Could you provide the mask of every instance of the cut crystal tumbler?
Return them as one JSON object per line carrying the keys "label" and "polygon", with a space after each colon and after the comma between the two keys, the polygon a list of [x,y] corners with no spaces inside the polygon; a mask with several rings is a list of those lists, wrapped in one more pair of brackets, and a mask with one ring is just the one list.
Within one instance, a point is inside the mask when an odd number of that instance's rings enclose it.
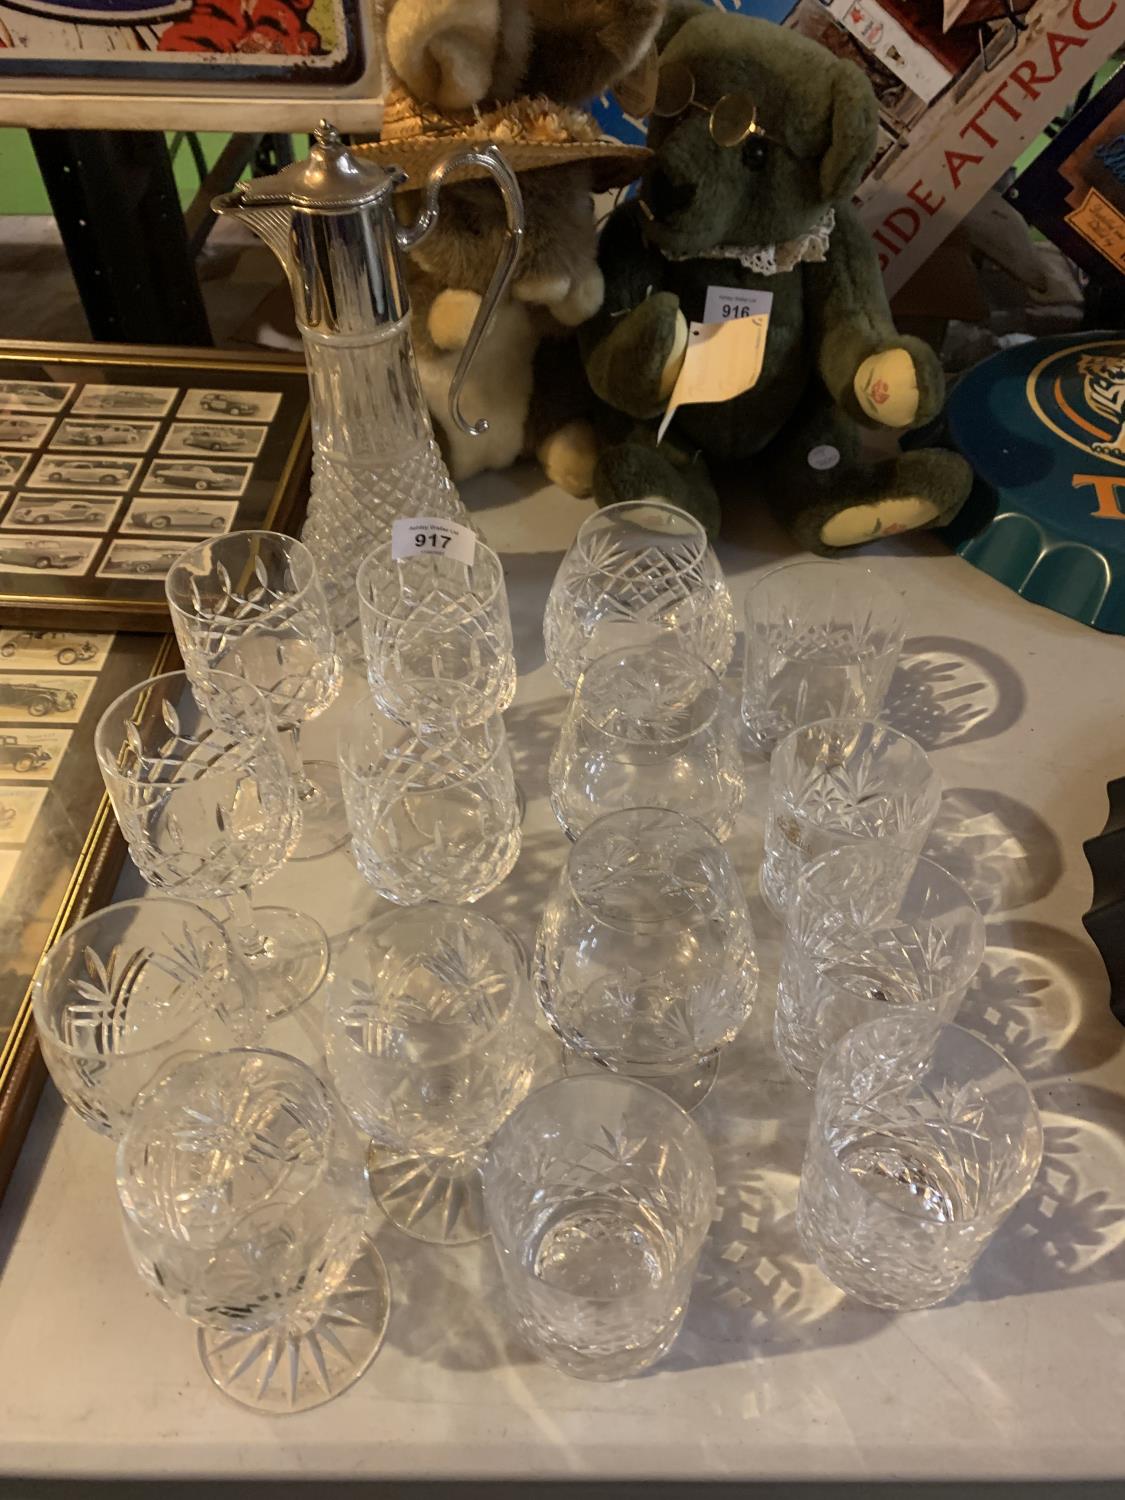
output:
{"label": "cut crystal tumbler", "polygon": [[389,1309],[389,1289],[384,1265],[364,1231],[367,1203],[361,1144],[337,1110],[328,1089],[304,1063],[272,1051],[233,1050],[184,1063],[168,1072],[141,1097],[117,1152],[117,1184],[128,1248],[145,1285],[174,1313],[199,1325],[199,1352],[208,1375],[230,1397],[261,1412],[282,1414],[320,1405],[347,1389],[366,1369],[381,1344]]}
{"label": "cut crystal tumbler", "polygon": [[510,1307],[519,1332],[536,1355],[566,1374],[592,1380],[612,1380],[639,1373],[666,1354],[681,1328],[699,1254],[716,1212],[716,1183],[710,1152],[701,1130],[664,1094],[634,1081],[601,1075],[560,1080],[533,1093],[498,1131],[485,1166],[485,1203]]}
{"label": "cut crystal tumbler", "polygon": [[32,999],[41,1050],[54,1083],[70,1108],[93,1130],[117,1139],[130,1119],[137,1095],[176,1058],[256,1041],[266,1023],[255,980],[221,925],[205,910],[186,901],[152,897],[113,904],[73,925],[46,953],[37,972]]}
{"label": "cut crystal tumbler", "polygon": [[981,962],[986,942],[984,919],[962,885],[938,865],[871,844],[835,850],[806,866],[798,877],[788,910],[781,958],[774,1031],[779,1052],[793,1074],[810,1086],[828,1049],[852,1028],[897,1006],[924,1008],[944,1020],[952,1020]]}
{"label": "cut crystal tumbler", "polygon": [[970,1032],[921,1010],[892,1012],[851,1030],[828,1054],[817,1078],[814,1111],[799,1189],[797,1227],[806,1250],[832,1282],[860,1300],[889,1309],[921,1308],[943,1301],[963,1283],[1000,1222],[1033,1183],[1039,1168],[1044,1140],[1037,1108],[1025,1081],[995,1049]]}
{"label": "cut crystal tumbler", "polygon": [[712,669],[669,637],[659,642],[608,653],[591,662],[579,680],[553,752],[549,770],[552,808],[565,832],[573,839],[602,813],[638,806],[661,806],[693,815],[722,840],[729,836],[746,790],[731,705]]}
{"label": "cut crystal tumbler", "polygon": [[793,563],[768,573],[748,591],[745,606],[745,644],[742,718],[753,741],[767,753],[794,728],[827,718],[878,718],[903,643],[906,619],[903,597],[872,570],[851,562],[818,562]]}
{"label": "cut crystal tumbler", "polygon": [[550,592],[543,623],[547,659],[566,688],[572,689],[589,662],[608,651],[646,643],[668,633],[722,676],[732,656],[735,632],[733,607],[721,567],[700,523],[684,511],[658,500],[639,500],[607,506],[586,518],[559,568]]}
{"label": "cut crystal tumbler", "polygon": [[503,722],[499,716],[456,731],[424,735],[383,716],[370,702],[359,703],[339,739],[340,762],[354,857],[361,873],[382,896],[405,906],[436,898],[453,904],[476,901],[499,884],[515,865],[521,848],[520,811]]}
{"label": "cut crystal tumbler", "polygon": [[357,1123],[373,1141],[367,1163],[372,1192],[392,1222],[408,1233],[433,1242],[456,1245],[485,1234],[479,1170],[483,1148],[531,1086],[537,1035],[524,960],[504,930],[475,912],[429,903],[387,912],[352,934],[338,961],[330,988],[325,1021],[328,1066],[339,1095]]}
{"label": "cut crystal tumbler", "polygon": [[758,980],[753,931],[742,889],[726,851],[701,824],[674,811],[643,807],[606,815],[591,825],[575,841],[556,888],[545,905],[536,940],[534,971],[539,1001],[549,1021],[569,1050],[568,1067],[587,1061],[654,1084],[688,1109],[707,1094],[716,1075],[719,1051],[735,1037],[750,1015]]}
{"label": "cut crystal tumbler", "polygon": [[764,898],[777,915],[784,916],[797,875],[808,862],[834,848],[878,842],[900,854],[919,855],[941,800],[941,781],[928,756],[911,738],[880,723],[857,719],[831,719],[798,728],[777,745],[770,762],[769,792],[760,883]]}
{"label": "cut crystal tumbler", "polygon": [[377,547],[364,561],[357,576],[361,621],[369,682],[376,702],[390,717],[424,731],[456,730],[460,725],[475,725],[508,708],[515,694],[516,676],[511,623],[502,565],[495,552],[478,540],[472,564],[436,555],[395,560],[390,543]]}

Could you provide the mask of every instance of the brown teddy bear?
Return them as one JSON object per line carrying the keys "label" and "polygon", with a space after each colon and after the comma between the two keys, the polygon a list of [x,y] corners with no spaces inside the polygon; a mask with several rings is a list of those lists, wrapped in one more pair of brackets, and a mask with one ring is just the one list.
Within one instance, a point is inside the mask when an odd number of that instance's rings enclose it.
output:
{"label": "brown teddy bear", "polygon": [[388,98],[380,143],[360,148],[362,153],[408,173],[401,192],[405,218],[416,212],[414,188],[437,158],[466,143],[497,144],[519,177],[526,215],[523,248],[511,291],[501,303],[463,388],[461,408],[470,423],[486,416],[489,431],[475,438],[459,430],[449,415],[449,386],[499,253],[506,224],[496,186],[468,171],[448,178],[436,227],[411,254],[407,274],[414,314],[414,339],[423,388],[451,474],[459,481],[486,468],[505,468],[525,452],[536,451],[551,476],[572,489],[588,485],[594,457],[587,425],[570,423],[556,399],[533,401],[535,384],[545,377],[548,389],[558,364],[568,369],[567,389],[575,389],[573,351],[562,337],[599,311],[604,289],[597,254],[593,193],[625,185],[638,175],[648,153],[602,137],[596,122],[573,104],[622,79],[646,57],[664,12],[664,0],[582,0],[562,8],[511,0],[395,0],[386,11],[387,56],[401,79]]}

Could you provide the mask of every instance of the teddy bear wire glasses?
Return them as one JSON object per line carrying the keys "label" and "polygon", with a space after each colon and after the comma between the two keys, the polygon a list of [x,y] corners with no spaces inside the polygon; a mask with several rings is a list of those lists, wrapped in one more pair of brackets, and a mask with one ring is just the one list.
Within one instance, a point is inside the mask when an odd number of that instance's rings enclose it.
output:
{"label": "teddy bear wire glasses", "polygon": [[656,98],[652,107],[652,114],[663,119],[675,118],[691,107],[708,114],[710,136],[720,146],[730,148],[739,146],[752,137],[771,139],[758,122],[758,107],[751,95],[741,91],[724,94],[714,105],[708,106],[695,98],[695,79],[689,67],[683,62],[670,62],[659,70]]}

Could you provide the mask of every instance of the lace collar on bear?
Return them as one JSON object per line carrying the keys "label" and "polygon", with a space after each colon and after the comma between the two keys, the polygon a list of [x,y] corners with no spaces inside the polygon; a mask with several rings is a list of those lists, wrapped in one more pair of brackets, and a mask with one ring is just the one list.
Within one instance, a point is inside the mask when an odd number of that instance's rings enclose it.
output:
{"label": "lace collar on bear", "polygon": [[801,262],[824,262],[827,258],[830,238],[835,225],[835,211],[830,206],[821,217],[802,235],[776,245],[750,247],[738,246],[720,246],[701,253],[692,252],[681,254],[662,252],[667,260],[678,261],[705,259],[736,260],[746,269],[757,274],[768,276],[788,272]]}

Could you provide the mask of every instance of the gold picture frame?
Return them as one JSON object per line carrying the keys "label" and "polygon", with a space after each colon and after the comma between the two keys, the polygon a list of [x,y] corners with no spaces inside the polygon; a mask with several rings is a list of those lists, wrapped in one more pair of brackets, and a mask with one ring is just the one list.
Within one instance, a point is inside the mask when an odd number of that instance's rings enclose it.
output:
{"label": "gold picture frame", "polygon": [[162,577],[175,553],[210,535],[236,529],[288,529],[307,499],[311,449],[308,381],[301,356],[126,345],[0,342],[0,623],[34,627],[165,632],[170,628]]}

